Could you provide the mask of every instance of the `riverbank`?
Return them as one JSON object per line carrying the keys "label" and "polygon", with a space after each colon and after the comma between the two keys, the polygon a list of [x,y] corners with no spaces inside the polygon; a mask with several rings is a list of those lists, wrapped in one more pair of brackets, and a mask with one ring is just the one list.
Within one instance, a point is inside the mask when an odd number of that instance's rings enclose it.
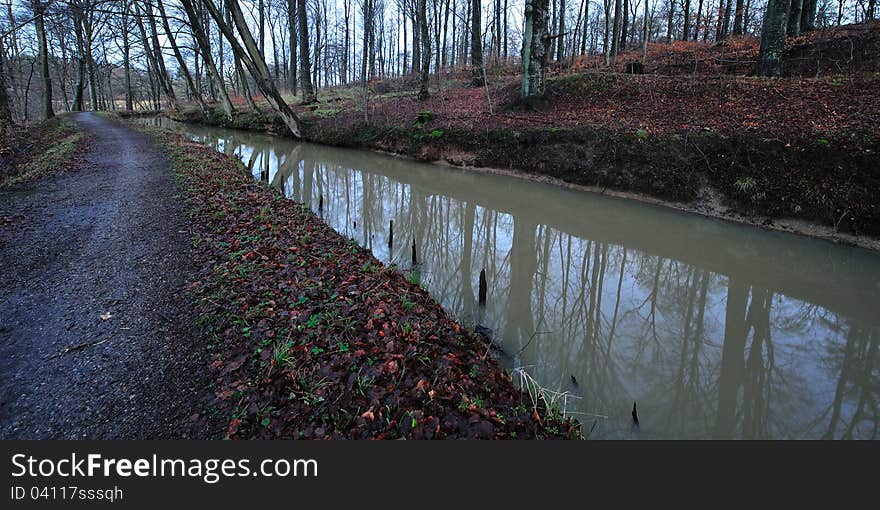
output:
{"label": "riverbank", "polygon": [[6,139],[0,141],[0,189],[26,183],[62,171],[76,171],[76,155],[84,150],[88,142],[88,135],[74,119],[72,115],[62,114],[46,122],[26,127],[15,127]]}
{"label": "riverbank", "polygon": [[[381,99],[368,114],[335,101],[333,113],[326,113],[324,103],[301,113],[307,121],[306,139],[320,144],[380,151],[426,161],[500,173],[634,199],[769,229],[796,233],[875,250],[880,248],[880,171],[876,162],[880,139],[866,127],[830,132],[796,132],[797,123],[768,124],[785,130],[777,132],[731,128],[689,127],[683,130],[661,129],[655,132],[623,126],[580,125],[576,118],[555,117],[556,122],[542,120],[555,95],[551,92],[546,104],[535,111],[482,113],[479,122],[456,114],[455,105],[432,99],[427,105],[410,98]],[[283,135],[283,124],[269,113],[240,114],[230,121],[217,111],[206,117],[193,111],[173,116],[179,120]],[[552,92],[610,81],[630,84],[605,88],[619,94],[636,89],[639,82],[651,78],[616,75],[591,74],[558,80],[551,87]],[[697,87],[692,80],[667,89],[666,97],[693,92],[680,89]],[[706,82],[700,88],[737,88],[728,78]],[[462,88],[457,92],[479,96],[480,90]],[[862,83],[859,90],[868,90],[868,83]]]}
{"label": "riverbank", "polygon": [[200,271],[188,287],[202,330],[208,339],[217,394],[228,417],[227,435],[231,438],[555,438],[580,437],[578,426],[562,419],[555,407],[518,389],[489,353],[490,345],[452,320],[412,276],[384,267],[366,251],[339,235],[311,212],[252,179],[238,161],[168,131],[150,130],[172,160],[172,168],[186,193],[193,232],[193,253]]}
{"label": "riverbank", "polygon": [[[880,113],[880,76],[875,71],[877,42],[880,38],[880,22],[818,30],[786,43],[787,78],[773,79],[748,76],[759,42],[750,37],[734,37],[717,44],[694,42],[650,45],[643,75],[620,73],[641,56],[635,52],[623,54],[614,65],[604,66],[598,57],[583,57],[552,67],[545,96],[525,103],[518,100],[519,80],[516,69],[502,65],[489,68],[486,87],[472,87],[470,74],[465,69],[432,78],[431,98],[422,102],[416,98],[417,84],[412,77],[372,81],[366,86],[322,89],[315,104],[303,105],[290,98],[303,123],[304,139],[321,144],[372,150],[433,162],[507,174],[631,198],[769,229],[792,232],[871,249],[880,249],[880,134],[875,130]],[[193,109],[173,114],[176,120],[284,135],[288,129],[265,107],[263,112],[240,111],[230,120],[215,108],[205,114]]]}

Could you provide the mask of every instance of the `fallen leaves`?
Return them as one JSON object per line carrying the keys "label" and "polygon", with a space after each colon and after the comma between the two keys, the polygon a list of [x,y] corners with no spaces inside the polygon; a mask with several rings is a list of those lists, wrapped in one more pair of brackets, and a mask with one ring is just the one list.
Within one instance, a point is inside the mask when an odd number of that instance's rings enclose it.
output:
{"label": "fallen leaves", "polygon": [[[529,397],[517,390],[494,360],[482,356],[486,345],[451,319],[427,293],[395,271],[386,269],[365,250],[353,247],[309,211],[253,181],[235,160],[217,156],[213,150],[167,133],[161,137],[172,153],[174,167],[186,184],[197,243],[193,250],[200,271],[187,288],[212,347],[211,368],[217,382],[216,396],[230,417],[227,433],[230,438],[451,438],[566,437],[575,424],[565,421],[537,423],[526,410],[532,407]],[[506,417],[502,426],[492,420],[498,414]]]}

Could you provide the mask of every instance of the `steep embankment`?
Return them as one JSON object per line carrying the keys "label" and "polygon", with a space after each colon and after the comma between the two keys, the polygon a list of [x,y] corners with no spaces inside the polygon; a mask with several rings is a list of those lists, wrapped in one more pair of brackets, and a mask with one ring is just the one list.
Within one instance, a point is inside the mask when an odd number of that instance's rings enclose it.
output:
{"label": "steep embankment", "polygon": [[[449,75],[428,101],[417,101],[408,80],[371,83],[372,93],[365,95],[354,89],[329,89],[318,104],[298,107],[307,124],[306,139],[323,144],[379,150],[457,165],[513,170],[603,190],[630,192],[671,202],[683,209],[770,226],[778,219],[805,220],[826,227],[819,229],[788,224],[783,227],[839,239],[839,232],[880,238],[880,167],[877,163],[880,140],[876,127],[880,114],[880,76],[875,72],[863,72],[869,61],[878,62],[871,45],[880,33],[880,25],[873,24],[809,35],[789,42],[790,68],[806,65],[807,55],[824,54],[831,60],[839,60],[838,48],[857,34],[863,51],[845,68],[855,72],[807,79],[767,79],[712,72],[699,62],[717,61],[725,45],[743,44],[733,40],[717,45],[688,42],[686,52],[699,45],[708,54],[698,59],[692,75],[634,75],[589,71],[551,75],[545,97],[523,105],[517,99],[518,79],[511,75],[491,76],[487,88],[469,88],[462,76]],[[284,133],[282,124],[267,114],[244,114],[229,122],[216,111],[206,118],[192,112],[179,116],[181,120]],[[677,69],[675,47],[664,47],[645,68],[656,70]],[[747,60],[751,46],[745,45],[740,58]],[[850,236],[847,241],[866,244]]]}

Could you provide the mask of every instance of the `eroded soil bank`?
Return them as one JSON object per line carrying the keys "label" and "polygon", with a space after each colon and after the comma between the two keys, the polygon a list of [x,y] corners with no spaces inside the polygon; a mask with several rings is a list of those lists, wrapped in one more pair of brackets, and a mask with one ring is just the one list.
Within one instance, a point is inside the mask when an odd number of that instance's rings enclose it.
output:
{"label": "eroded soil bank", "polygon": [[386,267],[354,242],[345,239],[306,208],[251,179],[240,162],[168,131],[151,130],[172,161],[172,167],[188,197],[188,213],[193,230],[192,245],[199,272],[188,287],[198,315],[197,321],[210,344],[212,366],[230,438],[579,438],[579,426],[560,417],[559,410],[516,388],[507,373],[494,360],[485,341],[458,325],[410,276]]}
{"label": "eroded soil bank", "polygon": [[[540,179],[550,178],[602,192],[614,191],[700,213],[776,229],[792,231],[876,249],[880,231],[880,137],[877,130],[880,79],[877,70],[880,23],[870,22],[814,31],[787,41],[783,62],[786,78],[773,79],[751,76],[760,41],[749,36],[734,36],[715,44],[703,42],[650,43],[641,75],[624,74],[631,64],[642,60],[641,49],[622,54],[615,65],[605,66],[601,56],[582,56],[550,66],[546,95],[524,104],[518,100],[519,68],[503,64],[487,67],[487,85],[473,88],[469,70],[455,70],[430,78],[431,98],[417,100],[418,81],[412,76],[372,80],[365,85],[323,89],[315,104],[293,104],[305,123],[305,139],[323,144],[379,150],[434,162],[518,172]],[[247,112],[243,100],[238,114],[229,120],[220,112],[184,112],[175,116],[180,120],[284,134],[287,129],[271,113]]]}
{"label": "eroded soil bank", "polygon": [[[647,132],[584,126],[568,127],[471,128],[462,126],[450,127],[428,111],[414,113],[409,124],[394,124],[375,117],[368,123],[340,114],[326,118],[312,118],[305,135],[309,141],[334,146],[375,150],[432,162],[487,169],[587,188],[593,191],[618,194],[720,218],[877,249],[875,238],[880,236],[880,170],[876,160],[880,145],[876,140],[862,139],[855,145],[837,145],[825,139],[801,140],[795,143],[748,134],[727,135],[706,130],[656,135]],[[246,113],[231,122],[216,114],[206,117],[191,112],[173,117],[184,121],[278,133],[285,131],[271,116]]]}

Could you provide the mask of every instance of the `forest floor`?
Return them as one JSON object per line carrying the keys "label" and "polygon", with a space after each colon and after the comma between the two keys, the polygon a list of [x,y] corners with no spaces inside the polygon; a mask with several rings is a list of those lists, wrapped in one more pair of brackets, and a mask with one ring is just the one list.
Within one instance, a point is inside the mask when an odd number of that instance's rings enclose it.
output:
{"label": "forest floor", "polygon": [[[488,86],[472,87],[469,72],[461,71],[432,78],[431,98],[418,101],[415,78],[375,81],[367,87],[330,88],[320,92],[318,104],[295,106],[306,124],[306,138],[319,143],[379,150],[456,165],[519,171],[596,189],[630,192],[680,204],[686,209],[724,217],[735,215],[769,225],[780,219],[804,220],[823,226],[833,240],[838,232],[880,237],[880,165],[876,164],[880,143],[880,72],[880,22],[818,31],[788,42],[784,66],[791,77],[776,79],[748,76],[757,56],[758,40],[750,38],[731,38],[720,44],[685,42],[649,45],[645,74],[624,74],[627,64],[641,59],[638,50],[623,54],[613,66],[603,66],[599,57],[584,58],[551,69],[545,96],[525,104],[518,100],[519,78],[517,69],[501,66],[488,68]],[[242,113],[231,123],[216,114],[205,120],[189,112],[177,118],[248,129],[284,132],[283,126],[269,114]]]}
{"label": "forest floor", "polygon": [[[21,152],[21,161],[43,161],[42,152],[54,154],[51,166],[40,165],[42,175],[52,169],[66,171],[38,178],[32,173],[0,191],[0,374],[0,437],[7,439],[85,439],[207,438],[221,435],[208,410],[213,399],[208,383],[204,349],[195,332],[180,293],[190,266],[188,226],[183,215],[183,203],[175,192],[166,159],[147,137],[91,113],[67,115],[37,129],[56,133],[62,126],[66,135],[54,140],[40,137],[44,144]],[[74,152],[67,147],[73,138],[87,141]]]}

